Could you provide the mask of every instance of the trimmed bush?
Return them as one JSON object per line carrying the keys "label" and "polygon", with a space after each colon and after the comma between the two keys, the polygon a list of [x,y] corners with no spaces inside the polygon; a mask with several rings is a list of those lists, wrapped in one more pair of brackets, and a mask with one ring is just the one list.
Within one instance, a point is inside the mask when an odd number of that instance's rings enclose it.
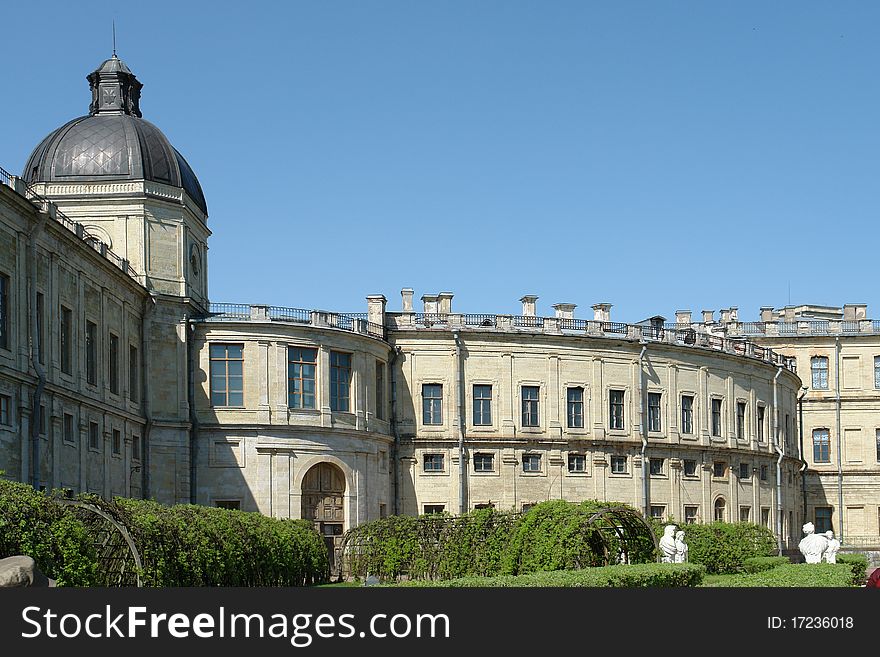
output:
{"label": "trimmed bush", "polygon": [[97,583],[98,563],[91,537],[85,525],[69,514],[47,494],[35,490],[29,485],[0,479],[0,558],[18,555],[31,556],[44,574],[55,580],[59,586],[90,586]]}
{"label": "trimmed bush", "polygon": [[867,567],[868,561],[866,555],[859,553],[838,553],[836,556],[837,563],[843,563],[851,566],[852,572],[852,581],[854,586],[861,586],[865,584],[867,576]]}
{"label": "trimmed bush", "polygon": [[681,526],[685,533],[684,537],[689,548],[688,557],[690,562],[703,564],[709,574],[733,573],[742,572],[745,560],[756,557],[776,556],[777,548],[776,538],[770,530],[763,526],[751,523],[732,523],[714,522],[707,524],[686,524]]}
{"label": "trimmed bush", "polygon": [[471,577],[437,581],[412,580],[396,585],[411,587],[601,587],[633,588],[638,587],[697,587],[702,582],[705,570],[702,566],[695,564],[651,564],[616,565],[590,568],[572,571],[549,571],[535,572],[518,575],[504,575],[493,577]]}
{"label": "trimmed bush", "polygon": [[812,564],[794,564],[788,563],[761,572],[749,574],[735,574],[725,579],[716,586],[731,587],[852,587],[852,570],[850,565],[841,563],[830,564],[826,563]]}
{"label": "trimmed bush", "polygon": [[780,556],[770,556],[768,557],[752,557],[744,560],[742,569],[744,573],[750,574],[772,569],[778,566],[791,563],[788,557]]}

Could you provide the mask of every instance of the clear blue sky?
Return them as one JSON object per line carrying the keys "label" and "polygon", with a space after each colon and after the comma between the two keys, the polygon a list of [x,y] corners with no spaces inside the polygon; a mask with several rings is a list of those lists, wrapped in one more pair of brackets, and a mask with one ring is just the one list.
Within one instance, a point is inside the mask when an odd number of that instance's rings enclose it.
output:
{"label": "clear blue sky", "polygon": [[194,167],[206,194],[210,214],[209,273],[211,299],[362,312],[367,294],[384,293],[392,310],[400,309],[400,287],[413,287],[416,295],[450,290],[455,311],[518,313],[522,294],[538,294],[538,313],[551,315],[553,302],[578,303],[577,317],[592,317],[591,304],[613,302],[612,319],[633,322],[655,314],[739,306],[741,319],[755,319],[760,305],[869,303],[869,315],[880,317],[875,258],[878,216],[880,4],[867,2],[605,2],[368,0],[251,2],[17,2],[3,6],[0,166],[17,173],[40,138],[69,119],[86,113],[90,98],[85,76],[111,53],[111,19],[116,19],[118,52],[143,83],[143,117],[158,125]]}

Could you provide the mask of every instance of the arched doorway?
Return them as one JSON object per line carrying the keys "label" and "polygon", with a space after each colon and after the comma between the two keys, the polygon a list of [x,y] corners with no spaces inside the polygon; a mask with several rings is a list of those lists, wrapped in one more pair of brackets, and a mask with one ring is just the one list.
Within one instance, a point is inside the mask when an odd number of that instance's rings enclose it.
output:
{"label": "arched doorway", "polygon": [[343,535],[345,516],[344,506],[345,476],[341,469],[332,463],[323,462],[315,465],[308,470],[302,482],[302,500],[301,517],[313,522],[315,527],[323,537],[327,546],[331,573],[335,571]]}

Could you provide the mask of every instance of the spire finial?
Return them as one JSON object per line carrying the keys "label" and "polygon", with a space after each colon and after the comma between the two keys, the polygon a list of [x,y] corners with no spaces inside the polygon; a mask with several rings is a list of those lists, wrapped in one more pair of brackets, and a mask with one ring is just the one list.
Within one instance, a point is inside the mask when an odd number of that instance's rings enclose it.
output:
{"label": "spire finial", "polygon": [[112,55],[114,58],[117,56],[116,51],[116,40],[115,23],[115,19],[113,19],[112,22],[112,30],[113,50]]}

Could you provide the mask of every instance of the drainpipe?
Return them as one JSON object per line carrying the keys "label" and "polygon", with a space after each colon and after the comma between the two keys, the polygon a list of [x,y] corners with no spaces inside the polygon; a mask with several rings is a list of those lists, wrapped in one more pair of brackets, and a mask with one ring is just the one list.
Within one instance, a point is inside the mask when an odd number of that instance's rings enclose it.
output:
{"label": "drainpipe", "polygon": [[459,513],[464,514],[467,502],[465,478],[466,474],[464,443],[464,369],[462,361],[462,344],[459,331],[453,330],[453,336],[455,343],[455,350],[457,374],[457,388],[458,400],[457,409],[458,435],[459,471]]}
{"label": "drainpipe", "polygon": [[648,475],[649,465],[646,458],[647,442],[647,415],[645,405],[645,401],[646,397],[644,387],[643,359],[647,349],[647,345],[643,343],[638,358],[639,392],[641,413],[640,424],[640,436],[642,443],[641,451],[644,507],[644,514],[645,518],[650,518],[649,489],[649,480]]}
{"label": "drainpipe", "polygon": [[396,389],[395,364],[401,352],[400,346],[394,346],[391,351],[391,357],[388,364],[391,387],[391,404],[390,427],[393,438],[393,442],[391,447],[392,489],[392,515],[399,515],[399,504],[398,500],[399,494],[399,475],[398,452],[400,439],[396,419]]}
{"label": "drainpipe", "polygon": [[782,498],[782,477],[781,464],[784,454],[784,450],[780,447],[779,432],[779,417],[778,402],[777,381],[783,370],[780,365],[773,379],[773,408],[774,430],[774,446],[778,455],[776,466],[776,495],[777,499],[776,530],[779,556],[783,554],[782,520],[783,509]]}
{"label": "drainpipe", "polygon": [[837,457],[838,508],[838,538],[843,544],[844,536],[844,515],[843,498],[842,465],[842,442],[841,413],[840,378],[840,342],[839,337],[835,337],[835,356],[836,360],[835,367],[835,384],[836,392],[835,396],[836,406]]}
{"label": "drainpipe", "polygon": [[45,372],[39,362],[37,328],[36,296],[37,270],[36,239],[39,233],[43,230],[46,220],[55,213],[55,206],[47,203],[38,213],[36,221],[27,233],[28,245],[28,256],[27,279],[29,302],[29,351],[30,361],[37,377],[37,385],[34,392],[30,426],[31,448],[31,481],[34,489],[39,489],[41,476],[40,459],[40,440],[39,433],[41,421],[41,400],[46,381]]}
{"label": "drainpipe", "polygon": [[148,337],[150,324],[150,317],[156,305],[155,297],[148,293],[144,299],[143,306],[141,334],[141,396],[142,412],[145,419],[142,442],[142,495],[144,499],[151,499],[150,448],[150,435],[153,423],[150,409],[149,370],[151,359],[149,353],[151,342]]}
{"label": "drainpipe", "polygon": [[190,473],[190,504],[197,504],[197,445],[199,424],[195,404],[195,351],[193,347],[195,332],[195,322],[187,317],[187,325],[189,329],[187,333],[188,393],[188,401],[190,421],[190,438],[189,443]]}
{"label": "drainpipe", "polygon": [[808,387],[803,387],[800,394],[797,399],[798,411],[799,437],[798,456],[801,461],[800,471],[801,475],[802,502],[803,508],[803,518],[805,523],[807,516],[807,497],[805,476],[805,472],[807,468],[807,463],[805,459],[803,441],[804,441],[803,416],[803,400],[808,390]]}

